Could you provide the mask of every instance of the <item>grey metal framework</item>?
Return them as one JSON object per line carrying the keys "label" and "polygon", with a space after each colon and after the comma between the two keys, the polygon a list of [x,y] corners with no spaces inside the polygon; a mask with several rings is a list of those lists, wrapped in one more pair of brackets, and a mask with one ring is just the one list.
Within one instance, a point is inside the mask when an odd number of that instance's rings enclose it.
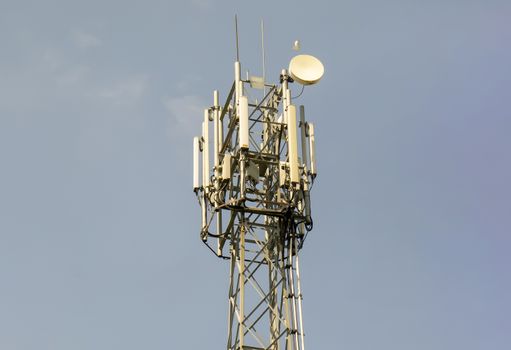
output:
{"label": "grey metal framework", "polygon": [[[194,139],[195,155],[194,186],[202,211],[201,239],[219,257],[230,260],[229,306],[227,350],[304,350],[304,333],[302,313],[302,295],[300,279],[299,252],[312,225],[309,193],[316,174],[315,166],[313,125],[305,121],[304,108],[300,105],[298,121],[289,86],[293,81],[286,70],[282,71],[279,84],[268,84],[255,76],[243,81],[240,77],[240,63],[235,62],[235,80],[222,107],[219,103],[218,94],[215,90],[213,106],[205,110],[202,136]],[[248,101],[246,95],[256,87],[264,90],[260,100]],[[202,172],[202,184],[199,178],[199,168]],[[214,159],[210,168],[210,153]],[[199,154],[203,155],[199,165]]]}

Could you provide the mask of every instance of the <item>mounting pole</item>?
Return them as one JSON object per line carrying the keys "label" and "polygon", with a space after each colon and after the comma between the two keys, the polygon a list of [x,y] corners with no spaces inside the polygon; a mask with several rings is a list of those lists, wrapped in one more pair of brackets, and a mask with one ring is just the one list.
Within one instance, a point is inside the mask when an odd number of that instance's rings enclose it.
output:
{"label": "mounting pole", "polygon": [[239,43],[238,32],[238,28],[237,13],[235,16],[235,33],[236,51],[236,61],[240,62],[238,61],[240,60],[239,53]]}

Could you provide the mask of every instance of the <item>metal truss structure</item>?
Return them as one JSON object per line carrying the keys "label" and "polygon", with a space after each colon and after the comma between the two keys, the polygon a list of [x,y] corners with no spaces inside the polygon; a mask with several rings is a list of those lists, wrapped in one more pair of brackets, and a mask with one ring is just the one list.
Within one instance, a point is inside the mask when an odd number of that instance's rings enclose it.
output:
{"label": "metal truss structure", "polygon": [[[267,84],[262,78],[252,77],[242,80],[240,76],[240,62],[235,63],[235,80],[224,104],[219,104],[218,91],[214,92],[214,104],[204,111],[202,137],[194,137],[194,189],[200,203],[202,216],[201,239],[219,257],[230,260],[230,275],[227,350],[304,350],[304,333],[302,311],[302,294],[300,282],[299,252],[312,225],[309,193],[316,174],[313,125],[305,121],[304,108],[300,105],[297,119],[297,109],[293,103],[289,86],[293,79],[286,69],[281,72],[279,84]],[[247,95],[256,88],[264,90],[260,101],[250,101]],[[212,167],[209,157],[213,153]]]}

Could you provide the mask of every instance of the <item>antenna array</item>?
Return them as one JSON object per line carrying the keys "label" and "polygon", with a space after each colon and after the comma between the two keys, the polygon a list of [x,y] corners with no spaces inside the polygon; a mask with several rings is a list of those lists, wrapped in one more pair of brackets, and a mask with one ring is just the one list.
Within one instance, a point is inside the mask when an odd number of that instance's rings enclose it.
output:
{"label": "antenna array", "polygon": [[[204,120],[202,124],[202,135],[193,139],[193,187],[201,205],[201,240],[219,257],[230,260],[229,306],[227,350],[304,350],[304,338],[299,261],[299,252],[312,225],[310,191],[316,175],[314,124],[305,121],[304,106],[297,109],[291,98],[290,85],[294,80],[286,69],[282,70],[278,84],[268,84],[264,79],[256,86],[264,89],[263,97],[259,102],[249,100],[247,92],[254,86],[254,78],[241,79],[241,66],[238,58],[234,65],[234,81],[224,103],[220,105],[218,91],[213,93],[213,105],[204,110]],[[310,59],[301,65],[294,65],[293,75],[307,85],[317,82],[323,74],[323,66]]]}

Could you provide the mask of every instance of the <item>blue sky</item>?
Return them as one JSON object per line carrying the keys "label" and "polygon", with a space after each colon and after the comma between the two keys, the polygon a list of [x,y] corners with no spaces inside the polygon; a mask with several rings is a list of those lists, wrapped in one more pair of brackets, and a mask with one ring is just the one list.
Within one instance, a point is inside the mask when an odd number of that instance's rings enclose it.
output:
{"label": "blue sky", "polygon": [[318,85],[306,89],[299,102],[305,104],[308,118],[315,123],[319,173],[312,195],[315,226],[302,253],[304,321],[308,349],[507,349],[511,341],[511,280],[510,275],[511,221],[511,108],[511,5],[506,1],[278,1],[16,1],[0,2],[0,349],[197,349],[226,346],[228,266],[207,251],[199,239],[199,208],[191,188],[191,137],[199,133],[203,107],[211,105],[214,88],[224,99],[233,78],[234,45],[233,16],[239,13],[241,66],[257,75],[261,72],[259,24],[264,18],[268,80],[275,80],[293,55],[292,42],[300,38],[303,52],[314,54],[325,63],[326,75]]}

